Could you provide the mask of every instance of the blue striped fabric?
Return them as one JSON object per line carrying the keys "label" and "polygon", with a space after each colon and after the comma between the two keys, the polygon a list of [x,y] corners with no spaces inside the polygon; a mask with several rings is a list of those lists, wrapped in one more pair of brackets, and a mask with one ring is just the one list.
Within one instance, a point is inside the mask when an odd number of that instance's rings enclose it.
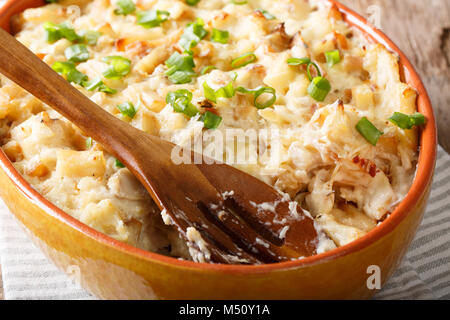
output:
{"label": "blue striped fabric", "polygon": [[420,228],[407,253],[401,266],[380,292],[375,297],[379,299],[450,299],[450,293],[450,180],[450,157],[443,149],[439,147],[437,164],[433,187],[425,216]]}

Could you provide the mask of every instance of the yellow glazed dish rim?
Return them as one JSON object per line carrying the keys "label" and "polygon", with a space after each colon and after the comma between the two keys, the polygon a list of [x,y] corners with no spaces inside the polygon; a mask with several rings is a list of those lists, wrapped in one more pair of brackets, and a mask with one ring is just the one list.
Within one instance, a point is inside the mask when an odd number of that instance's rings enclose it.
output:
{"label": "yellow glazed dish rim", "polygon": [[[417,104],[419,112],[425,115],[428,121],[426,127],[420,132],[420,150],[417,173],[410,190],[405,198],[396,208],[385,221],[364,236],[346,245],[324,253],[299,260],[279,263],[260,265],[232,265],[200,263],[178,259],[143,250],[118,241],[89,227],[63,211],[47,200],[28,183],[14,167],[3,151],[0,152],[0,166],[18,189],[31,201],[53,217],[61,221],[72,228],[99,242],[121,251],[134,255],[144,260],[155,263],[166,264],[183,268],[207,271],[218,271],[226,273],[241,274],[263,273],[271,271],[278,271],[309,266],[332,260],[355,252],[367,247],[394,230],[417,204],[426,191],[426,187],[431,181],[436,160],[437,146],[437,135],[435,119],[431,103],[423,83],[412,65],[403,53],[384,33],[372,26],[361,16],[335,0],[327,0],[337,6],[349,24],[361,30],[369,40],[379,43],[399,55],[401,75],[404,81],[417,90],[418,94]],[[0,26],[9,31],[10,17],[30,7],[36,7],[45,4],[42,0],[9,0],[0,10]]]}

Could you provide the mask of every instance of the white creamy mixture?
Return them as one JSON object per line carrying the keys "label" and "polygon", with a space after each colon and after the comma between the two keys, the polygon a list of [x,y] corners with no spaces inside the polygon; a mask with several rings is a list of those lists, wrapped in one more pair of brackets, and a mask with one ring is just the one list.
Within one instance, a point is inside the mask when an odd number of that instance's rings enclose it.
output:
{"label": "white creamy mixture", "polygon": [[[371,44],[356,30],[348,26],[337,11],[326,2],[299,0],[249,0],[241,6],[230,0],[202,0],[192,6],[181,0],[133,0],[131,8],[127,1],[105,0],[63,0],[39,8],[29,9],[13,20],[18,39],[48,64],[53,66],[77,88],[104,109],[139,129],[182,145],[207,126],[222,133],[231,128],[279,130],[281,138],[280,154],[275,163],[262,161],[235,166],[274,186],[311,215],[332,241],[319,252],[349,243],[373,229],[408,192],[416,169],[417,155],[417,129],[404,130],[388,120],[396,111],[409,115],[416,113],[416,91],[400,80],[397,58],[380,45]],[[207,260],[209,254],[197,230],[188,230],[188,237],[195,246],[188,247],[175,230],[165,224],[171,222],[166,213],[162,214],[132,174],[98,144],[57,113],[4,77],[0,75],[0,136],[2,148],[17,168],[36,189],[56,205],[88,225],[116,239],[147,250],[197,261]],[[307,58],[316,65],[331,87],[323,100],[308,90],[312,84],[304,65],[288,65],[288,58]],[[184,88],[192,94],[191,104],[198,113],[180,112],[165,98],[171,93]],[[375,146],[355,128],[364,117],[382,133]],[[255,93],[234,91],[239,87],[251,90],[263,87],[276,94],[276,99],[262,106],[271,96],[266,93],[255,103]],[[258,149],[255,141],[238,142],[237,149]],[[183,65],[174,66],[168,61],[176,52]],[[311,77],[319,76],[316,68],[310,64]],[[190,45],[190,53],[186,53],[186,40],[195,40]],[[205,87],[212,89],[213,97],[207,94]],[[72,59],[72,64],[57,65]],[[231,91],[219,90],[228,85]]]}

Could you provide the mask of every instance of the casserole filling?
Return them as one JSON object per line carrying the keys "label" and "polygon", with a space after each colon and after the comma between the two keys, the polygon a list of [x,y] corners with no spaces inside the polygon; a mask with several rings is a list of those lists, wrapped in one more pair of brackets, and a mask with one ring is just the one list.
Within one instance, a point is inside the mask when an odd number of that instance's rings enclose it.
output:
{"label": "casserole filling", "polygon": [[[376,227],[408,192],[415,174],[418,154],[418,126],[425,124],[424,116],[416,112],[416,91],[401,81],[397,57],[381,45],[371,43],[357,30],[346,24],[340,12],[327,1],[271,0],[205,0],[195,1],[173,0],[60,0],[36,9],[28,9],[13,19],[13,28],[18,39],[89,98],[107,111],[141,130],[183,146],[200,145],[204,154],[234,166],[275,187],[311,215],[329,238],[320,243],[319,253],[350,243]],[[32,186],[58,207],[90,226],[118,240],[146,250],[194,261],[203,261],[201,239],[195,229],[189,231],[192,239],[186,243],[171,226],[167,214],[161,212],[141,185],[121,163],[66,119],[7,79],[0,75],[0,142],[5,153]]]}

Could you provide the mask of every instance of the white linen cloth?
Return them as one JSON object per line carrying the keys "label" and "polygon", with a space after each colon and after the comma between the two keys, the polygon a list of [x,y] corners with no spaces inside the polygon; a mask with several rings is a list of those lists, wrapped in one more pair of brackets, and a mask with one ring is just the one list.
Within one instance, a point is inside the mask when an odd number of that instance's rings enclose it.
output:
{"label": "white linen cloth", "polygon": [[[439,147],[436,172],[428,207],[421,226],[400,267],[380,292],[374,296],[378,299],[450,299],[450,157],[443,149]],[[68,277],[60,271],[34,246],[0,199],[0,259],[3,277],[4,295],[5,299],[93,299],[93,296],[79,287]]]}

